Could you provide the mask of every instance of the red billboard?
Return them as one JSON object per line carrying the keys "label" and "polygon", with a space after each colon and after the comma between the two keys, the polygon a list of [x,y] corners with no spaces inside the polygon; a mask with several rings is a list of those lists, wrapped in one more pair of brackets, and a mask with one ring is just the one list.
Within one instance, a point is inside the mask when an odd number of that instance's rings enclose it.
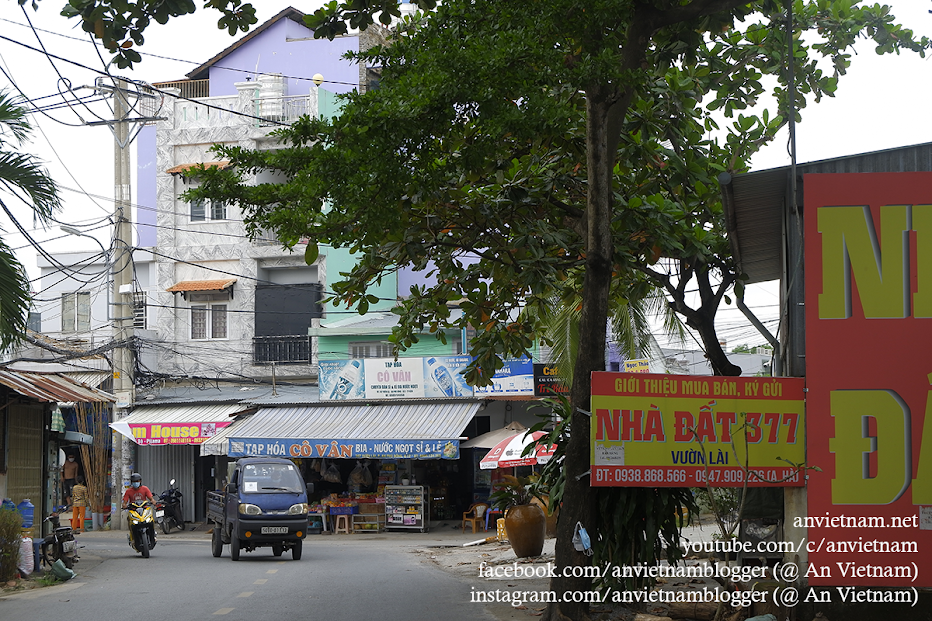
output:
{"label": "red billboard", "polygon": [[728,487],[803,486],[805,472],[798,467],[805,462],[804,383],[801,378],[740,377],[672,375],[635,373],[593,372],[592,377],[590,446],[591,486],[694,487]]}
{"label": "red billboard", "polygon": [[805,176],[805,245],[806,357],[808,464],[822,469],[811,472],[808,487],[808,515],[800,526],[808,526],[809,582],[815,585],[893,586],[932,587],[932,404],[932,173],[870,174],[818,174]]}

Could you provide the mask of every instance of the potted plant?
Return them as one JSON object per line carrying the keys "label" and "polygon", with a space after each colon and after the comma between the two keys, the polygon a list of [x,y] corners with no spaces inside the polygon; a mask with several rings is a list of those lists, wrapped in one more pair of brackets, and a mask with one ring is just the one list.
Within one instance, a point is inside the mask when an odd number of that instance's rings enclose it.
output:
{"label": "potted plant", "polygon": [[512,548],[518,558],[539,556],[542,551],[546,533],[546,516],[540,505],[533,504],[534,494],[533,487],[536,477],[518,477],[507,475],[496,486],[496,490],[490,495],[490,501],[493,507],[500,509],[504,512],[505,528]]}

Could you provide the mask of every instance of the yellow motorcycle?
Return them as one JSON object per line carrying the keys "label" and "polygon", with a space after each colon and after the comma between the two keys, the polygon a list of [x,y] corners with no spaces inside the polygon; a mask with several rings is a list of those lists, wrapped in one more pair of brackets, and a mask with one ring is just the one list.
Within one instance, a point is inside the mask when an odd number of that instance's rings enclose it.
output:
{"label": "yellow motorcycle", "polygon": [[127,505],[129,526],[128,540],[131,547],[136,551],[141,553],[143,558],[149,558],[151,549],[156,545],[154,510],[153,505],[147,501],[132,502]]}

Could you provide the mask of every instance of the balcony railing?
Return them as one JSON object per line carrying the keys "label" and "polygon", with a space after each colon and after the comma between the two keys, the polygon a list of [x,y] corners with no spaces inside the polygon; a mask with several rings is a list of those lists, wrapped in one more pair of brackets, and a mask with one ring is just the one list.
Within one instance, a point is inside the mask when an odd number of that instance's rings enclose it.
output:
{"label": "balcony railing", "polygon": [[209,79],[203,79],[199,80],[183,80],[153,83],[153,87],[162,90],[169,88],[179,89],[181,97],[188,99],[201,98],[209,97]]}
{"label": "balcony railing", "polygon": [[310,98],[306,95],[299,96],[265,97],[258,98],[255,102],[256,108],[254,115],[261,119],[257,122],[259,126],[267,126],[293,123],[303,115],[309,114],[310,105]]}
{"label": "balcony railing", "polygon": [[285,364],[308,364],[311,360],[311,350],[310,337],[306,335],[291,335],[287,336],[258,336],[253,338],[254,364],[261,365],[274,363]]}

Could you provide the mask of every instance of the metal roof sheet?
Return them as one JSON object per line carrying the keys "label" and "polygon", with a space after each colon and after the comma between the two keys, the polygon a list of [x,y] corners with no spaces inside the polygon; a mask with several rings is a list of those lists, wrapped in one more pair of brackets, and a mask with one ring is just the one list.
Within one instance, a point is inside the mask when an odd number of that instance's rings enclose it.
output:
{"label": "metal roof sheet", "polygon": [[268,439],[279,438],[293,439],[326,438],[340,438],[350,440],[433,440],[458,439],[481,405],[480,401],[450,401],[339,404],[295,407],[263,408],[254,414],[241,418],[201,445],[201,455],[227,454],[227,439],[243,437]]}
{"label": "metal roof sheet", "polygon": [[[731,176],[723,187],[723,201],[732,251],[744,273],[749,276],[749,283],[758,283],[781,278],[783,269],[783,221],[789,199],[791,167],[784,167]],[[932,170],[932,142],[797,164],[798,192],[801,206],[804,175],[815,173],[923,172]]]}
{"label": "metal roof sheet", "polygon": [[118,422],[128,424],[135,424],[158,423],[162,424],[179,423],[221,422],[229,421],[230,417],[255,409],[247,405],[237,404],[186,404],[187,405],[164,406],[138,406],[126,417]]}
{"label": "metal roof sheet", "polygon": [[85,372],[64,372],[62,374],[78,382],[94,388],[97,388],[112,375],[108,372],[94,371],[87,371]]}
{"label": "metal roof sheet", "polygon": [[3,367],[0,371],[0,383],[23,395],[47,402],[113,402],[117,399],[111,394],[83,384],[60,374],[16,371]]}

